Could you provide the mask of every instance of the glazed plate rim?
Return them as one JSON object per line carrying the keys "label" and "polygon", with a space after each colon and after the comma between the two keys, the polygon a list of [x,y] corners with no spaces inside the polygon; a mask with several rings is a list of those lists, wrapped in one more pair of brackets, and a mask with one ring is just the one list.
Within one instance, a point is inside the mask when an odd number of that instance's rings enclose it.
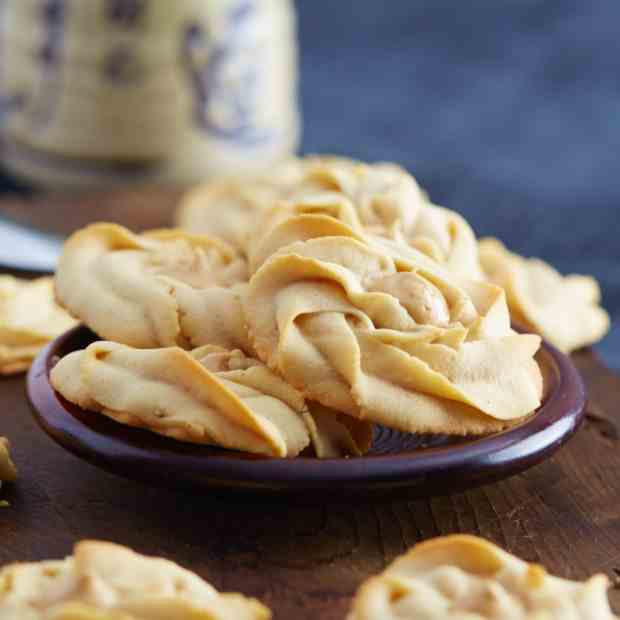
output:
{"label": "glazed plate rim", "polygon": [[[36,358],[28,374],[27,391],[36,421],[48,435],[65,449],[97,466],[122,476],[161,486],[174,487],[222,487],[297,491],[313,488],[334,489],[331,485],[339,485],[337,491],[358,488],[373,490],[407,487],[421,487],[423,495],[431,495],[454,488],[468,488],[517,473],[547,458],[575,433],[584,417],[586,393],[582,378],[569,358],[544,341],[540,351],[547,364],[548,391],[544,403],[535,414],[516,427],[486,437],[467,439],[460,443],[414,450],[410,449],[394,454],[381,454],[350,458],[317,459],[312,457],[272,458],[220,450],[221,454],[208,454],[206,446],[183,443],[173,439],[153,435],[147,430],[124,427],[121,432],[130,439],[124,440],[98,431],[76,417],[70,409],[84,412],[58,395],[49,383],[49,373],[60,350],[64,355],[77,348],[70,345],[77,341],[83,346],[96,338],[85,326],[78,326],[62,335],[44,348]],[[106,418],[106,425],[123,425]],[[147,447],[155,441],[158,448]],[[146,439],[147,446],[139,445]]]}

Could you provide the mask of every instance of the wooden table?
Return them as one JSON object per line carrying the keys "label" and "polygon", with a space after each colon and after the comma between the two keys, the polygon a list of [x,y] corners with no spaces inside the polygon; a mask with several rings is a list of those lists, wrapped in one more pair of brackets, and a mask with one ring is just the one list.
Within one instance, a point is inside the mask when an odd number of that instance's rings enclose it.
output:
{"label": "wooden table", "polygon": [[[222,590],[236,590],[258,597],[275,610],[275,620],[343,620],[351,596],[359,583],[419,540],[456,531],[483,535],[527,560],[543,563],[553,572],[568,578],[583,578],[597,571],[607,573],[616,586],[609,594],[616,611],[620,611],[620,414],[617,403],[620,393],[620,379],[604,367],[591,351],[582,351],[573,357],[584,375],[590,391],[589,413],[584,427],[554,458],[506,481],[451,496],[427,500],[327,503],[318,495],[313,503],[202,494],[197,496],[150,488],[109,475],[75,458],[53,443],[34,423],[24,392],[24,380],[21,376],[0,381],[0,432],[12,440],[20,478],[4,495],[11,507],[0,510],[0,563],[61,557],[69,553],[74,542],[84,538],[104,539],[128,545],[144,553],[166,556],[201,574]],[[0,204],[0,211],[58,232],[66,232],[93,219],[113,219],[141,228],[166,224],[178,195],[175,191],[151,190],[68,200],[61,198],[24,202],[16,200]]]}

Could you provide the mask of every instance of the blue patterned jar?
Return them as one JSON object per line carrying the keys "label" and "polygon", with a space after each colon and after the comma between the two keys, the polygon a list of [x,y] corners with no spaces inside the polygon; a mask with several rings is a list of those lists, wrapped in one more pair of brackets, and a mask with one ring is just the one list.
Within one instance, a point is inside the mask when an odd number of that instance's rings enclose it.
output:
{"label": "blue patterned jar", "polygon": [[291,0],[2,0],[0,7],[0,94],[4,166],[16,175],[38,185],[54,188],[103,186],[131,182],[163,182],[188,183],[214,176],[257,172],[292,154],[298,144],[297,63],[295,20]]}

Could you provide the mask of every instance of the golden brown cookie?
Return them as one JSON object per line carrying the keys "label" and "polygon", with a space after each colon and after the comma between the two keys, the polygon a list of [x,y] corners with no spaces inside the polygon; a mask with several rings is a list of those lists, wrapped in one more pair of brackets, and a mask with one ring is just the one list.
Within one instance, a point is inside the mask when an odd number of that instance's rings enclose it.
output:
{"label": "golden brown cookie", "polygon": [[0,569],[0,618],[10,620],[185,620],[190,618],[198,620],[269,620],[271,612],[258,601],[239,594],[220,593],[203,579],[168,560],[143,556],[123,547],[106,542],[84,541],[76,544],[73,555],[63,560],[24,564],[13,564]]}
{"label": "golden brown cookie", "polygon": [[[123,227],[113,224],[94,224],[75,233],[65,244],[55,279],[57,299],[65,308],[103,338],[141,348],[177,345],[187,349],[206,344],[215,344],[233,348],[244,344],[243,328],[239,314],[222,312],[222,305],[235,303],[238,294],[235,286],[247,281],[246,261],[230,246],[219,240],[175,230],[152,231],[142,235],[135,235]],[[201,339],[207,327],[200,325],[201,317],[213,326],[207,335],[214,338],[206,342]]]}
{"label": "golden brown cookie", "polygon": [[401,251],[411,248],[421,251],[453,273],[462,277],[477,278],[480,273],[475,235],[466,221],[457,213],[430,203],[427,196],[418,185],[414,177],[401,167],[390,163],[378,163],[370,164],[344,158],[330,157],[310,157],[303,160],[303,175],[289,195],[288,200],[313,198],[326,192],[346,198],[353,206],[366,234],[390,241],[389,245],[400,246]]}
{"label": "golden brown cookie", "polygon": [[0,374],[10,374],[22,372],[29,368],[33,360],[42,348],[52,340],[75,325],[76,321],[54,302],[53,279],[48,277],[31,280],[23,280],[4,274],[0,279]]}
{"label": "golden brown cookie", "polygon": [[181,199],[176,215],[177,226],[193,234],[204,234],[222,239],[245,255],[248,238],[261,223],[263,212],[288,195],[299,180],[302,172],[303,160],[292,159],[275,166],[269,173],[253,179],[229,179],[214,181],[197,186],[188,191]]}
{"label": "golden brown cookie", "polygon": [[331,412],[334,418],[333,424],[324,423],[319,410],[316,421],[301,394],[260,362],[237,350],[233,351],[210,345],[188,352],[176,347],[142,350],[110,342],[95,342],[85,350],[72,353],[58,362],[51,372],[51,385],[68,400],[87,410],[99,412],[121,423],[146,429],[181,441],[209,444],[276,457],[295,457],[312,442],[318,456],[359,454],[369,448],[371,437],[370,425],[354,421],[350,424],[339,422],[337,412]]}
{"label": "golden brown cookie", "polygon": [[609,329],[610,321],[608,314],[600,305],[601,298],[600,287],[593,277],[575,274],[563,276],[550,265],[539,259],[527,259],[511,252],[498,240],[489,238],[479,241],[480,260],[487,278],[505,289],[512,317],[515,322],[538,333],[560,350],[567,352],[592,344],[602,339]]}
{"label": "golden brown cookie", "polygon": [[542,390],[542,375],[533,357],[540,345],[539,336],[515,334],[511,329],[504,293],[499,287],[480,282],[458,280],[435,264],[399,270],[395,261],[383,253],[351,237],[325,237],[289,245],[272,255],[251,278],[245,302],[249,334],[259,357],[312,400],[339,411],[408,432],[429,432],[459,434],[486,433],[508,426],[539,407]]}
{"label": "golden brown cookie", "polygon": [[348,620],[569,620],[615,620],[607,599],[608,582],[605,576],[597,575],[584,582],[569,581],[549,575],[543,567],[525,562],[482,539],[465,535],[453,535],[428,541],[418,545],[392,563],[383,573],[366,581],[359,589],[354,599]]}

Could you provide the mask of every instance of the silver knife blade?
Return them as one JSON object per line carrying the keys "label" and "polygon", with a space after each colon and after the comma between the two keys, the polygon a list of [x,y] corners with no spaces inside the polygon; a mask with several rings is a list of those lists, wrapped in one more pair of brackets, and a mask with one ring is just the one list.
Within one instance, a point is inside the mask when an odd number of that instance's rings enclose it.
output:
{"label": "silver knife blade", "polygon": [[58,237],[28,228],[0,217],[0,267],[36,272],[51,273],[55,271],[57,263],[61,250],[63,241]]}

